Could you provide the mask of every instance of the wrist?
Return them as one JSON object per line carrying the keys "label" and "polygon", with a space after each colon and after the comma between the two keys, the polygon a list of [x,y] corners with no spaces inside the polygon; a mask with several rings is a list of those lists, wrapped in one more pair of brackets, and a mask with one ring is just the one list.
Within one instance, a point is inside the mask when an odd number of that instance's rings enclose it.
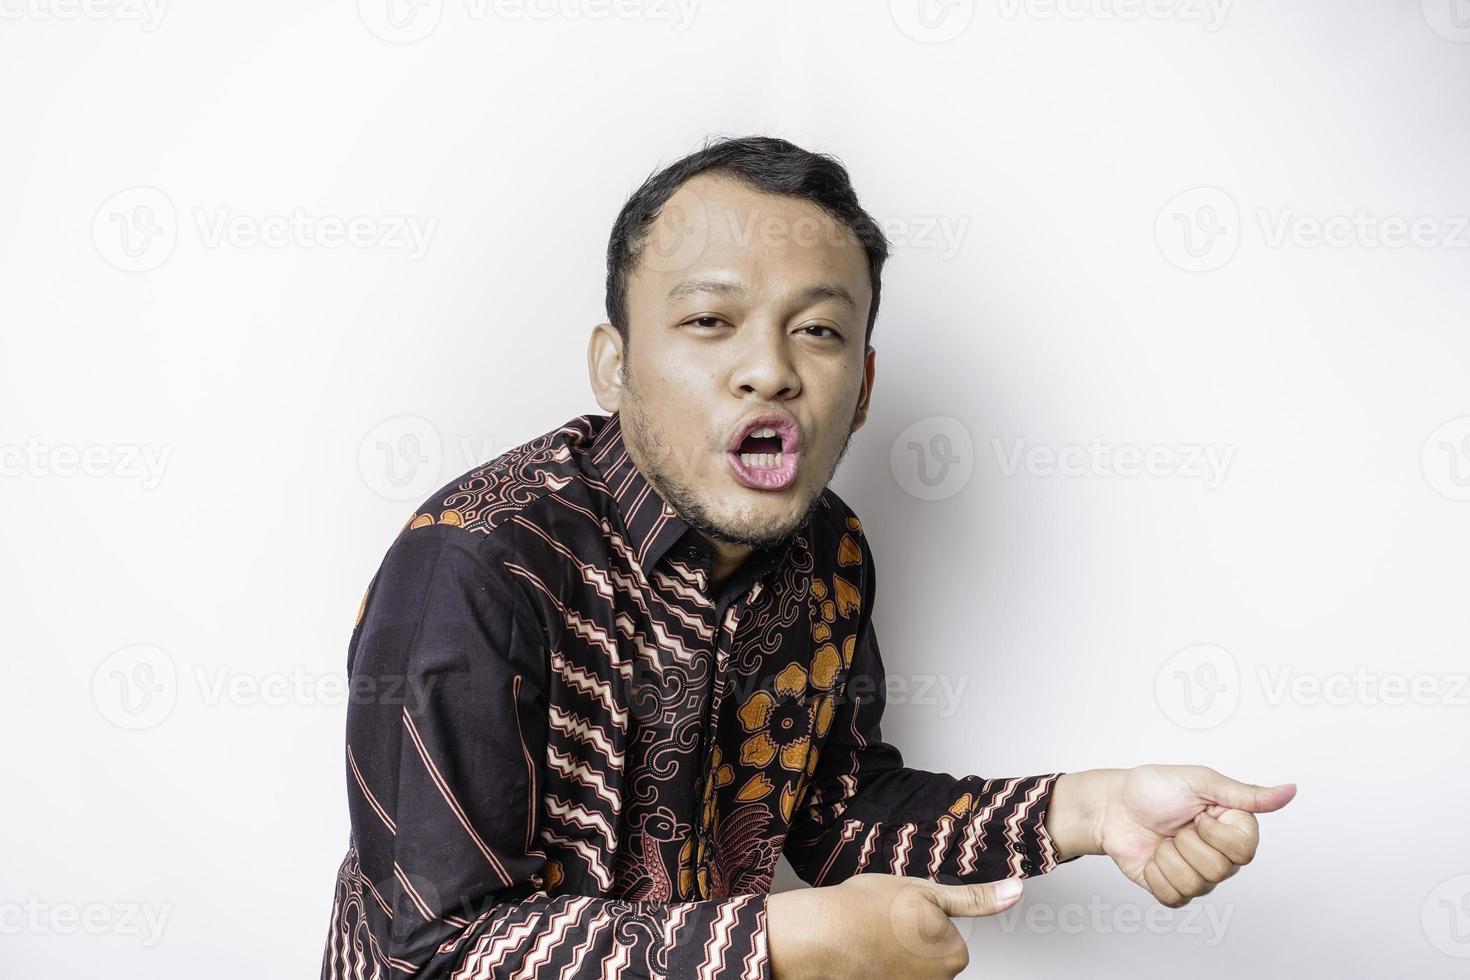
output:
{"label": "wrist", "polygon": [[820,889],[794,889],[789,891],[767,895],[766,902],[767,948],[772,980],[805,980],[821,975],[818,967],[823,961],[819,924]]}
{"label": "wrist", "polygon": [[1077,856],[1104,853],[1102,830],[1105,816],[1126,773],[1125,769],[1096,769],[1060,775],[1054,784],[1044,826],[1058,852],[1058,861],[1064,861]]}

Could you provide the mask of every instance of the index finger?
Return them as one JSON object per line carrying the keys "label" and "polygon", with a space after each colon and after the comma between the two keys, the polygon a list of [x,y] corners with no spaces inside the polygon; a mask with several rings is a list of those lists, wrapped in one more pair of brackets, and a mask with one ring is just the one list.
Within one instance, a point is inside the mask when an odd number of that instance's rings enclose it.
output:
{"label": "index finger", "polygon": [[1229,823],[1205,814],[1195,823],[1195,828],[1201,839],[1224,855],[1235,865],[1248,864],[1254,857],[1259,839],[1258,825],[1253,815],[1242,811],[1230,811],[1231,819]]}

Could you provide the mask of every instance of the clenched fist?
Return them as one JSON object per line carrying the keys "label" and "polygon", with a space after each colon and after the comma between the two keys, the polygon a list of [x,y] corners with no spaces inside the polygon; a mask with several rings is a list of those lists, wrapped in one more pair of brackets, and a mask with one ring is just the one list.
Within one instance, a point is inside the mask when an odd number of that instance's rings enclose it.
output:
{"label": "clenched fist", "polygon": [[1169,907],[1180,907],[1195,897],[1206,894],[1253,859],[1260,840],[1256,814],[1279,810],[1295,797],[1295,784],[1265,787],[1239,782],[1204,766],[1145,765],[1125,770],[1092,770],[1061,776],[1056,785],[1046,824],[1063,859],[1079,854],[1107,854],[1125,875]]}

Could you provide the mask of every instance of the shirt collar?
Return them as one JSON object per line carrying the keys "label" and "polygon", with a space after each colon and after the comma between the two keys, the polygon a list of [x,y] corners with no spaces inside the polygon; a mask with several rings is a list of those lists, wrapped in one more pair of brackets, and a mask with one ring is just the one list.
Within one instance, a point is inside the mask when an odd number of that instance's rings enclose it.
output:
{"label": "shirt collar", "polygon": [[[620,413],[608,415],[588,451],[588,459],[614,498],[628,536],[628,544],[645,575],[650,575],[663,556],[688,532],[692,538],[698,535],[657,492],[633,463],[623,438]],[[771,559],[762,572],[762,577],[777,566],[793,544],[796,536],[792,535],[777,549],[759,549],[746,561],[757,562],[764,556]],[[708,544],[700,540],[702,550],[709,552]]]}
{"label": "shirt collar", "polygon": [[614,498],[628,535],[628,544],[645,574],[650,574],[668,549],[691,528],[655,490],[633,463],[623,439],[620,414],[614,411],[607,419],[588,450],[588,458]]}

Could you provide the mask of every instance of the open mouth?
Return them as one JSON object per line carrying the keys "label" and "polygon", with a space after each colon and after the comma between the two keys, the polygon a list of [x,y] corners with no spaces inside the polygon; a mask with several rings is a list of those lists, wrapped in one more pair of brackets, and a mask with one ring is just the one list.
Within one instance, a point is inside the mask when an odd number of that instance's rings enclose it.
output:
{"label": "open mouth", "polygon": [[774,417],[768,420],[759,418],[746,422],[743,436],[725,453],[736,479],[747,487],[764,490],[780,490],[788,486],[794,481],[799,460],[799,430],[788,418]]}

